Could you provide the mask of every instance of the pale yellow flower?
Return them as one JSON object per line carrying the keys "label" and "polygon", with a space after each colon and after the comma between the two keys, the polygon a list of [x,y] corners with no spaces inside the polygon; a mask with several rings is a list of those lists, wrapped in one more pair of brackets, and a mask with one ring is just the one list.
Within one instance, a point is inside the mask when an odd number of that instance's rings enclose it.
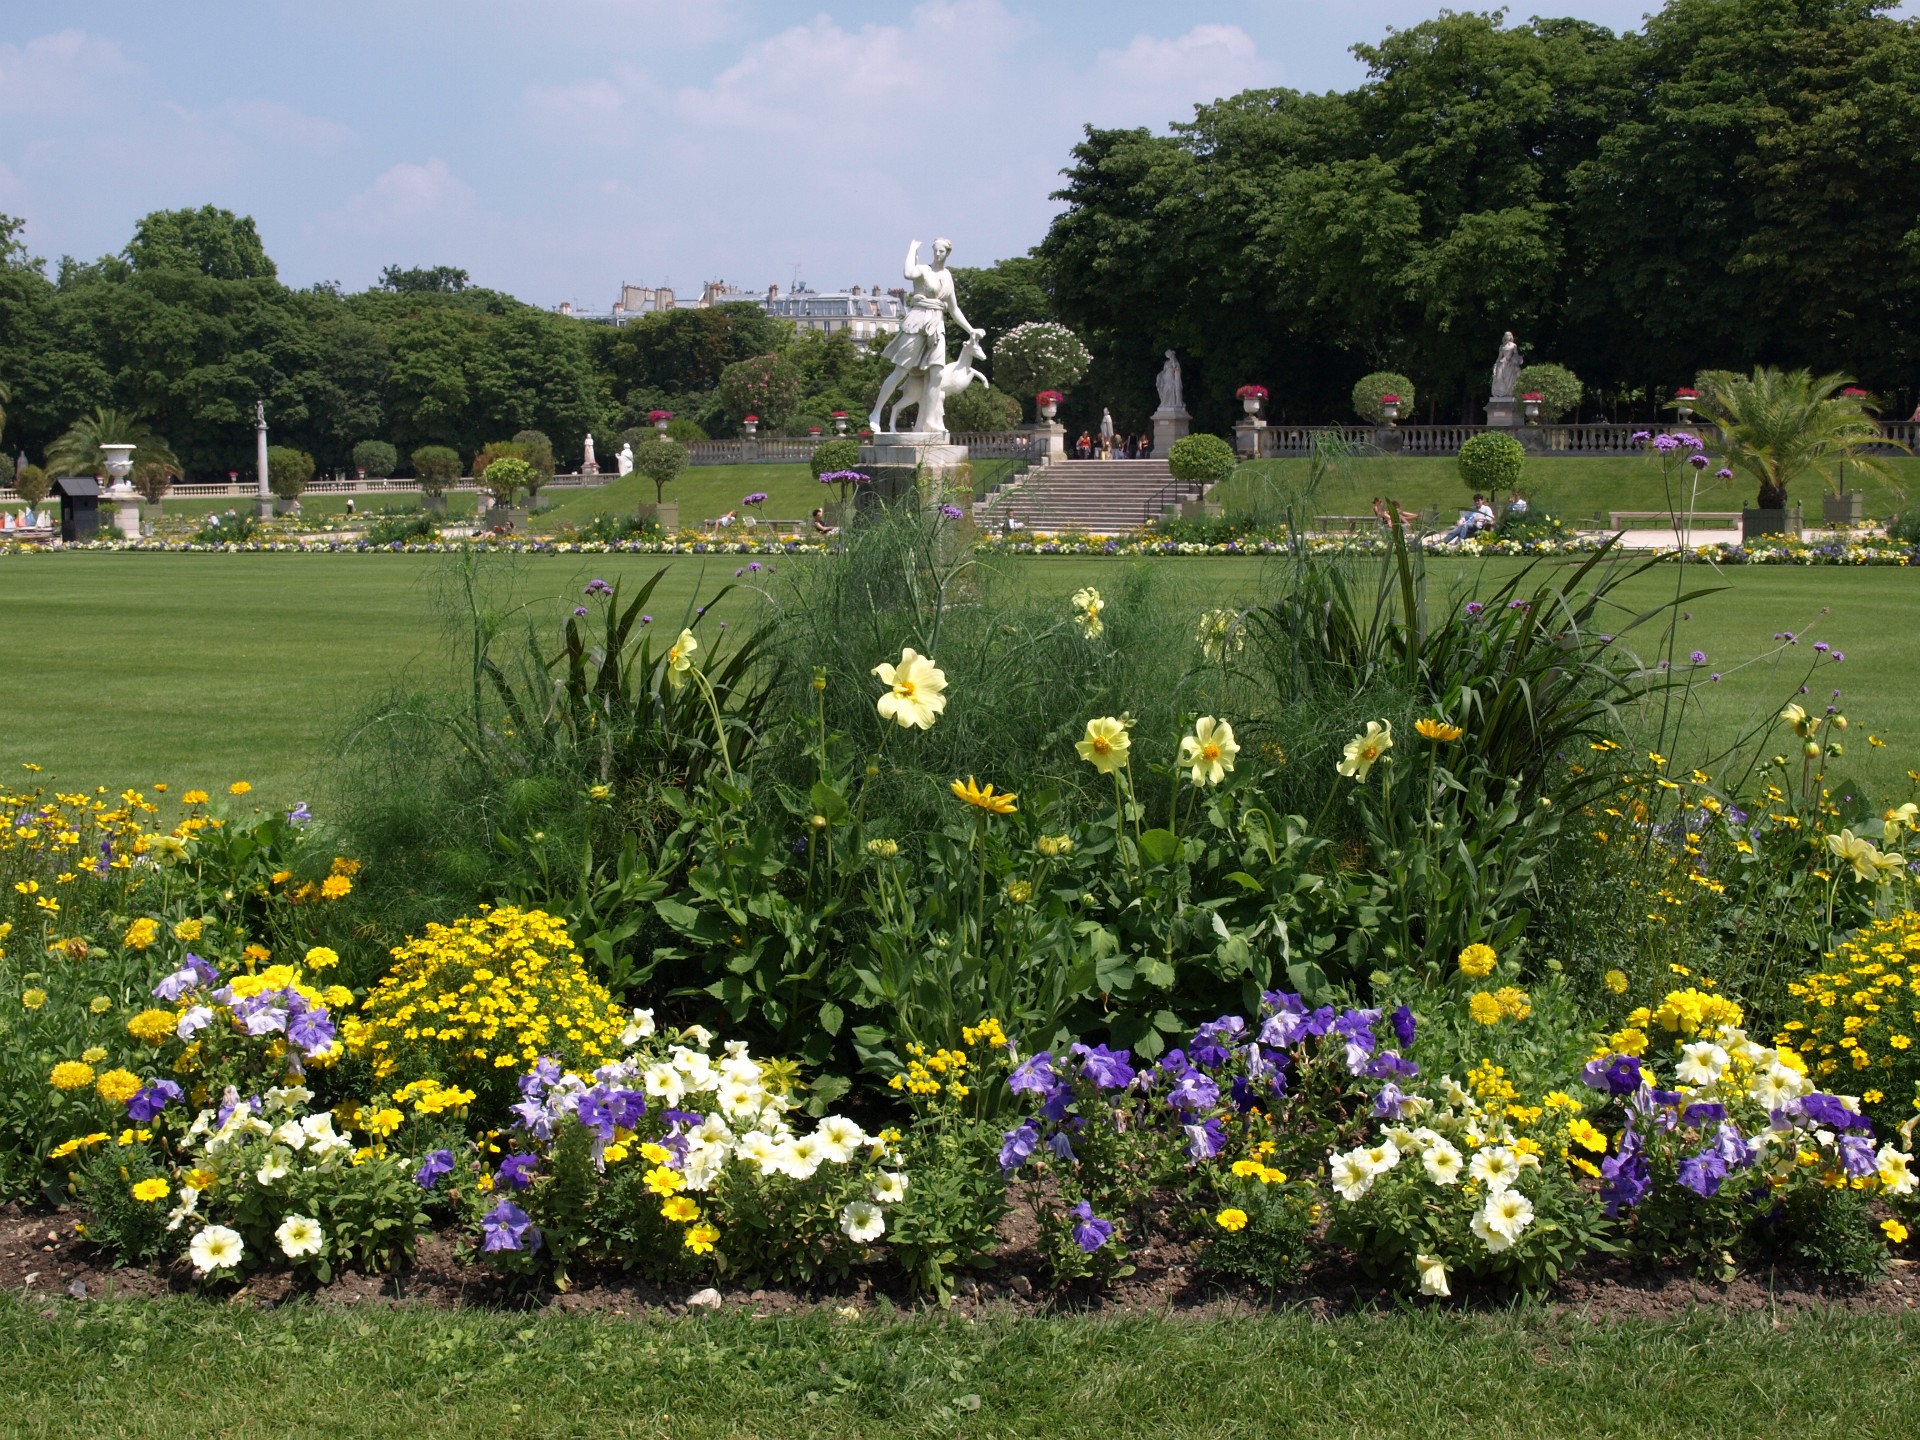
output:
{"label": "pale yellow flower", "polygon": [[1233,768],[1239,749],[1230,722],[1203,715],[1196,721],[1194,734],[1182,738],[1180,749],[1180,764],[1190,768],[1192,782],[1197,785],[1218,785]]}
{"label": "pale yellow flower", "polygon": [[929,657],[922,656],[910,648],[903,648],[899,665],[881,662],[871,670],[889,689],[877,702],[878,714],[904,728],[930,729],[945,707],[946,676]]}
{"label": "pale yellow flower", "polygon": [[1125,724],[1116,717],[1103,717],[1087,721],[1084,739],[1076,743],[1076,749],[1081,757],[1103,773],[1112,774],[1127,764],[1129,758],[1130,740]]}
{"label": "pale yellow flower", "polygon": [[1393,745],[1390,721],[1369,721],[1365,732],[1352,738],[1344,748],[1344,757],[1337,767],[1338,774],[1352,778],[1357,782],[1364,781],[1372,766],[1381,759]]}
{"label": "pale yellow flower", "polygon": [[684,629],[669,651],[667,657],[667,678],[672,686],[677,689],[685,683],[684,677],[692,668],[692,655],[698,648],[698,640],[689,627]]}
{"label": "pale yellow flower", "polygon": [[1101,616],[1103,601],[1098,590],[1092,587],[1084,587],[1072,595],[1072,603],[1079,613],[1075,617],[1085,638],[1096,638],[1102,633],[1104,626]]}
{"label": "pale yellow flower", "polygon": [[1851,864],[1855,878],[1864,882],[1874,882],[1882,878],[1879,863],[1882,854],[1870,841],[1855,835],[1849,827],[1826,837],[1827,848],[1837,858],[1846,863]]}

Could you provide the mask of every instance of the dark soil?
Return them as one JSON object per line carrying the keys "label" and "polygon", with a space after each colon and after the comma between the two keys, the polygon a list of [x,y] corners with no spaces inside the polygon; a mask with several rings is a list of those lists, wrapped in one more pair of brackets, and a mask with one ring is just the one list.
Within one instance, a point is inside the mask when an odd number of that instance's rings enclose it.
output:
{"label": "dark soil", "polygon": [[[960,1314],[1165,1314],[1211,1318],[1293,1309],[1321,1317],[1394,1308],[1407,1302],[1341,1258],[1314,1265],[1301,1285],[1275,1293],[1206,1276],[1194,1268],[1194,1249],[1175,1233],[1151,1232],[1134,1249],[1135,1273],[1103,1289],[1048,1286],[1035,1249],[1031,1214],[1016,1209],[1001,1228],[1005,1244],[992,1269],[960,1283],[953,1308]],[[535,1308],[618,1315],[686,1312],[696,1290],[686,1285],[662,1287],[617,1274],[582,1273],[564,1293],[515,1286],[467,1259],[450,1231],[422,1235],[413,1265],[395,1276],[344,1272],[329,1287],[309,1288],[280,1273],[255,1274],[231,1298],[268,1307],[307,1297],[322,1305],[421,1304],[439,1307]],[[1566,1277],[1548,1300],[1553,1309],[1599,1320],[1672,1318],[1700,1308],[1783,1315],[1820,1308],[1893,1314],[1913,1310],[1920,1295],[1920,1275],[1908,1261],[1895,1261],[1887,1278],[1859,1287],[1787,1270],[1742,1275],[1729,1283],[1705,1281],[1683,1271],[1642,1271],[1614,1262],[1587,1266]],[[116,1267],[76,1230],[76,1212],[31,1210],[0,1206],[0,1291],[85,1300],[191,1294],[200,1288],[184,1261],[154,1268]],[[811,1308],[924,1309],[934,1304],[895,1284],[862,1279],[837,1291],[802,1295],[784,1291],[720,1289],[718,1306],[767,1314]],[[1498,1310],[1513,1303],[1507,1291],[1463,1292],[1451,1305]]]}

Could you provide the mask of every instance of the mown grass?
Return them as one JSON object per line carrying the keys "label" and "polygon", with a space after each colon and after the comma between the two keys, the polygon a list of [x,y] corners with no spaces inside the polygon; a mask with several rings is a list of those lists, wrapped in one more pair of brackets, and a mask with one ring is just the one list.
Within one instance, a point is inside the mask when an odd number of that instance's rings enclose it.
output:
{"label": "mown grass", "polygon": [[[1530,457],[1521,484],[1535,507],[1581,526],[1614,510],[1667,511],[1669,502],[1658,462],[1648,457]],[[1375,496],[1391,497],[1405,507],[1450,520],[1471,501],[1454,459],[1445,457],[1357,457],[1331,469],[1316,493],[1310,512],[1325,515],[1367,515]],[[1246,465],[1212,495],[1230,507],[1275,503],[1305,487],[1309,464],[1306,459],[1281,459]],[[1714,481],[1709,470],[1693,504],[1701,511],[1736,511],[1754,502],[1754,484],[1748,480]],[[1865,491],[1867,515],[1881,520],[1904,509],[1906,501],[1875,477],[1856,475],[1848,486]],[[1920,492],[1920,459],[1897,457],[1889,462],[1907,496]],[[1820,491],[1817,481],[1800,485],[1790,498],[1805,504],[1808,521],[1817,524],[1820,518]]]}
{"label": "mown grass", "polygon": [[[0,562],[0,611],[7,635],[0,649],[0,764],[40,763],[72,783],[143,786],[250,780],[267,802],[325,794],[328,748],[351,716],[404,675],[430,685],[451,678],[453,664],[434,587],[449,562],[433,555],[25,555]],[[1701,690],[1705,743],[1723,744],[1794,698],[1816,640],[1827,640],[1848,656],[1844,666],[1823,665],[1809,698],[1823,705],[1836,685],[1854,727],[1840,777],[1881,796],[1904,795],[1917,741],[1911,717],[1920,667],[1920,631],[1909,622],[1920,579],[1900,569],[1711,569],[1690,567],[1685,584],[1727,588],[1687,605],[1674,656],[1683,666],[1696,648],[1723,680]],[[700,557],[499,557],[531,613],[556,623],[591,575],[634,582],[666,563],[671,571],[657,601],[662,623],[733,577],[734,562]],[[1194,608],[1256,600],[1282,581],[1279,566],[1255,560],[1119,561],[1060,557],[1022,562],[1021,572],[1036,589],[1066,599],[1082,584],[1116,589],[1121,564],[1164,566],[1167,602]],[[1437,558],[1429,566],[1430,591],[1464,600],[1511,574],[1519,562]],[[1652,606],[1679,578],[1672,566],[1658,566],[1624,591],[1630,604]],[[1785,629],[1801,634],[1801,643],[1753,664]],[[1867,744],[1869,732],[1887,739],[1885,750]],[[1633,637],[1644,653],[1654,636]]]}
{"label": "mown grass", "polygon": [[1188,1437],[1517,1437],[1794,1436],[1909,1436],[1920,1421],[1920,1334],[1902,1317],[1695,1314],[1679,1320],[1608,1322],[1535,1310],[1478,1316],[1415,1310],[1317,1321],[1295,1313],[1218,1321],[1169,1318],[839,1318],[827,1311],[758,1320],[739,1313],[664,1319],[304,1306],[272,1312],[186,1300],[78,1304],[0,1300],[0,1343],[10,1395],[6,1433],[20,1437],[324,1436],[759,1437]]}

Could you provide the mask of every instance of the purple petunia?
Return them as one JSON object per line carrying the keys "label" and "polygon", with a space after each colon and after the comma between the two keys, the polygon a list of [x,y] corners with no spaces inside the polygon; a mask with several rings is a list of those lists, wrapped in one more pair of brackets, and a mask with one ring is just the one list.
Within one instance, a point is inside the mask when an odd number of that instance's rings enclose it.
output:
{"label": "purple petunia", "polygon": [[307,802],[302,801],[297,803],[287,814],[288,823],[295,826],[303,826],[312,822],[313,818],[310,812]]}
{"label": "purple petunia", "polygon": [[434,1190],[439,1180],[451,1172],[454,1167],[454,1158],[450,1150],[440,1149],[427,1154],[414,1176],[416,1184],[424,1190]]}
{"label": "purple petunia", "polygon": [[1094,1215],[1089,1202],[1083,1200],[1076,1205],[1070,1213],[1075,1219],[1071,1232],[1074,1240],[1084,1252],[1091,1254],[1104,1246],[1112,1237],[1114,1228],[1111,1223]]}
{"label": "purple petunia", "polygon": [[530,1187],[533,1181],[533,1173],[539,1165],[538,1157],[533,1154],[521,1153],[508,1156],[498,1168],[495,1178],[496,1187],[522,1191]]}
{"label": "purple petunia", "polygon": [[182,1100],[184,1093],[181,1086],[171,1080],[158,1079],[149,1081],[127,1101],[128,1117],[138,1124],[147,1124],[162,1112],[170,1102]]}
{"label": "purple petunia", "polygon": [[1082,1074],[1102,1090],[1121,1089],[1130,1084],[1136,1076],[1131,1063],[1131,1054],[1129,1050],[1111,1051],[1104,1043],[1091,1047],[1076,1043],[1072,1048],[1072,1054],[1081,1061]]}
{"label": "purple petunia", "polygon": [[1608,1216],[1617,1217],[1622,1209],[1638,1205],[1651,1188],[1651,1172],[1638,1136],[1630,1127],[1622,1132],[1616,1154],[1605,1159],[1601,1165],[1603,1181],[1601,1191]]}
{"label": "purple petunia", "polygon": [[197,955],[189,952],[182,967],[164,978],[152,991],[154,997],[172,1003],[191,990],[215,983],[219,977],[214,967]]}
{"label": "purple petunia", "polygon": [[484,1237],[483,1250],[488,1253],[526,1250],[530,1253],[540,1248],[541,1234],[525,1211],[510,1201],[503,1199],[481,1220]]}
{"label": "purple petunia", "polygon": [[1709,1148],[1682,1158],[1678,1166],[1676,1178],[1678,1184],[1705,1198],[1715,1196],[1727,1174],[1727,1165],[1716,1150]]}
{"label": "purple petunia", "polygon": [[1019,1169],[1033,1154],[1039,1143],[1039,1131],[1030,1121],[1024,1123],[1005,1133],[999,1155],[999,1163],[1004,1173],[1010,1174]]}
{"label": "purple petunia", "polygon": [[1403,1004],[1395,1009],[1390,1018],[1390,1025],[1402,1049],[1411,1047],[1414,1042],[1416,1030],[1416,1022],[1414,1014],[1408,1006]]}
{"label": "purple petunia", "polygon": [[1041,1051],[1015,1067],[1008,1079],[1009,1089],[1015,1093],[1046,1093],[1056,1086],[1057,1079],[1052,1066],[1051,1052]]}

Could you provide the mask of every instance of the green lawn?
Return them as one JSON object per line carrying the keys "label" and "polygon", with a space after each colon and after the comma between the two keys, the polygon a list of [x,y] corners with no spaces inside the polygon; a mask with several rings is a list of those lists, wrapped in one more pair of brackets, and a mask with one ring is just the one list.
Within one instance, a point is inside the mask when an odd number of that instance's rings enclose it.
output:
{"label": "green lawn", "polygon": [[827,1311],[758,1320],[736,1313],[671,1320],[297,1305],[277,1312],[183,1299],[152,1303],[28,1301],[0,1300],[0,1346],[11,1396],[6,1434],[19,1437],[329,1436],[756,1437],[895,1440],[910,1436],[1195,1440],[1199,1437],[1470,1437],[1474,1440],[1637,1440],[1641,1437],[1906,1437],[1920,1424],[1920,1333],[1900,1318],[1821,1314],[1696,1315],[1672,1321],[1606,1322],[1529,1310],[1483,1315],[1412,1310],[1321,1321],[1295,1314],[1216,1320],[1144,1317],[842,1319]]}
{"label": "green lawn", "polygon": [[[1669,505],[1657,460],[1643,457],[1572,458],[1537,457],[1528,459],[1521,487],[1538,507],[1571,522],[1585,522],[1614,510],[1666,510]],[[1314,514],[1366,515],[1375,496],[1391,497],[1407,509],[1439,514],[1448,521],[1471,500],[1453,459],[1442,457],[1366,457],[1337,466],[1324,481],[1310,508]],[[1309,463],[1306,459],[1283,459],[1245,465],[1213,495],[1232,508],[1266,499],[1277,504],[1306,485]],[[1715,481],[1710,469],[1701,484],[1694,508],[1707,511],[1735,511],[1754,501],[1754,486],[1749,480]],[[1867,514],[1880,520],[1901,510],[1905,502],[1873,477],[1861,477],[1854,487],[1865,491]],[[1920,459],[1896,458],[1890,462],[1908,493],[1920,487]],[[1809,521],[1820,521],[1818,485],[1808,482],[1791,497],[1804,503]]]}
{"label": "green lawn", "polygon": [[[73,783],[146,786],[161,780],[202,785],[246,778],[274,801],[314,797],[326,790],[325,751],[349,716],[405,674],[432,681],[449,665],[434,588],[453,562],[436,556],[68,554],[0,560],[0,607],[9,639],[0,657],[0,765],[39,762]],[[1822,664],[1810,698],[1823,704],[1836,684],[1855,727],[1844,773],[1882,796],[1901,792],[1920,741],[1909,725],[1920,666],[1920,634],[1909,618],[1920,599],[1920,577],[1895,569],[1692,568],[1686,585],[1728,587],[1689,605],[1676,659],[1700,649],[1723,681],[1704,690],[1714,736],[1729,735],[1772,714],[1800,685],[1818,639],[1846,653],[1845,665]],[[608,557],[495,557],[488,572],[512,577],[517,596],[552,624],[593,574],[633,582],[666,563],[672,571],[656,606],[662,620],[684,613],[694,594],[733,579],[728,560]],[[1193,609],[1258,597],[1276,576],[1269,562],[1207,559],[1146,562],[1061,558],[1021,562],[1032,583],[1065,597],[1082,584],[1107,585],[1124,563],[1166,564]],[[1428,571],[1432,593],[1483,594],[1520,562],[1434,558]],[[1622,597],[1637,608],[1671,594],[1679,572],[1658,565]],[[1788,629],[1804,637],[1797,647],[1777,647],[1771,636]],[[1866,745],[1870,730],[1890,741],[1886,750]]]}

